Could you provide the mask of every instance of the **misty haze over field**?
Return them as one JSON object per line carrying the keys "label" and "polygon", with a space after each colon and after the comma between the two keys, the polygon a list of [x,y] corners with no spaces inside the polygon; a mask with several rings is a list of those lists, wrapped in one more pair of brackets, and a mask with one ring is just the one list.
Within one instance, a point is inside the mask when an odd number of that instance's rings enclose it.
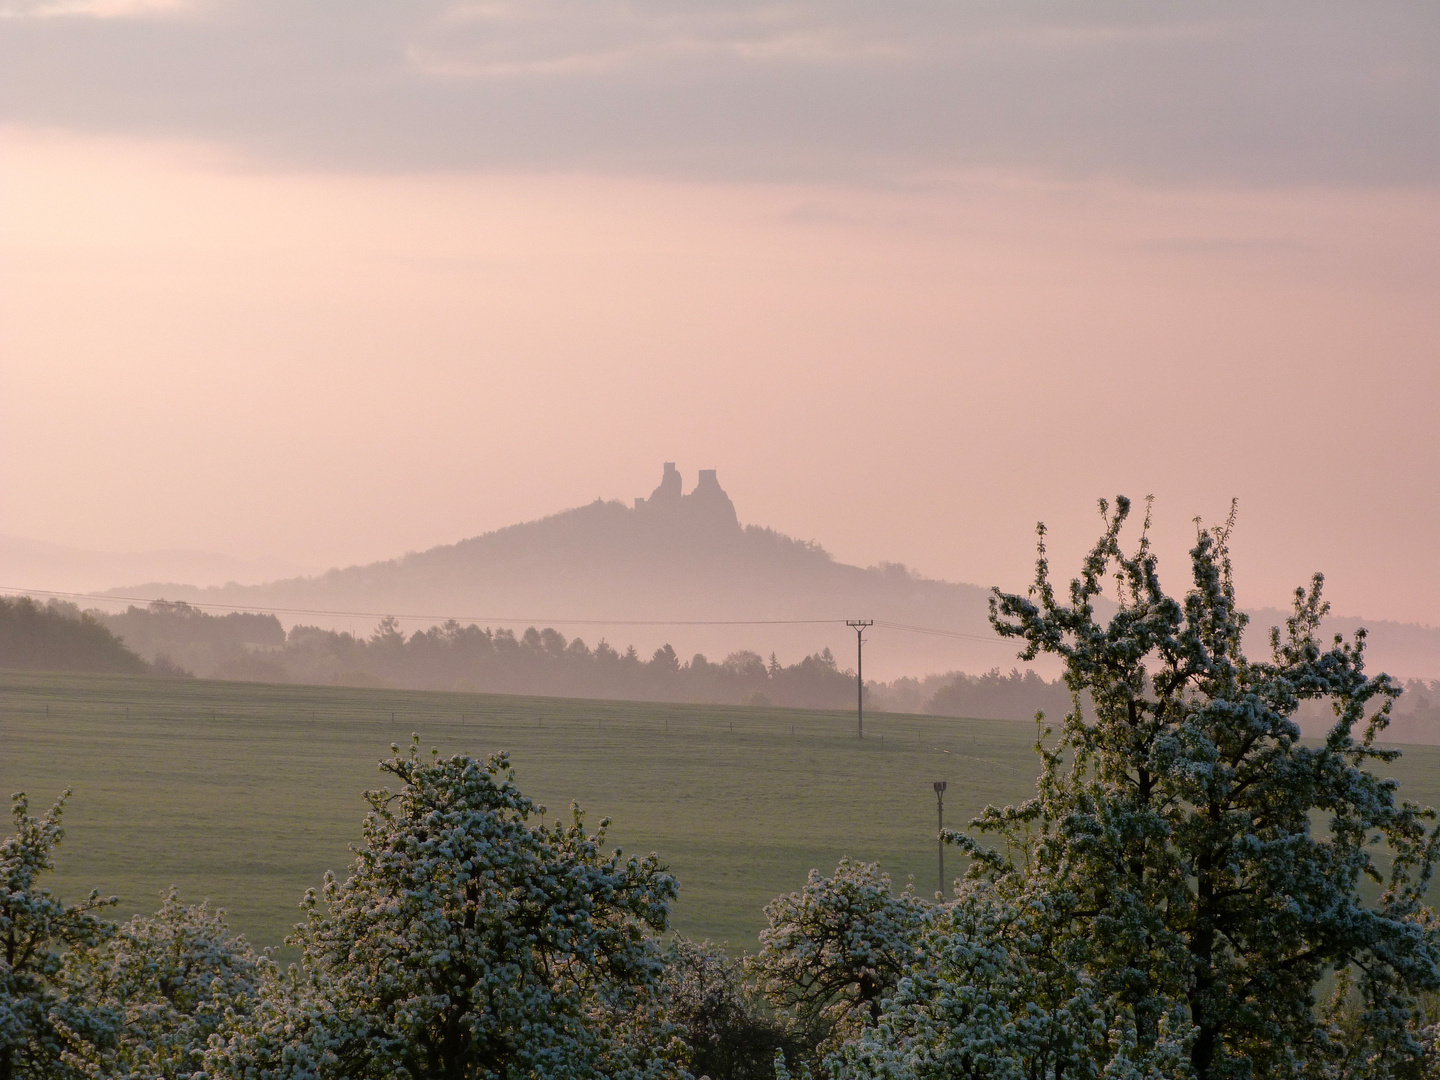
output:
{"label": "misty haze over field", "polygon": [[960,668],[984,670],[1009,664],[1015,649],[994,637],[987,622],[988,589],[925,579],[894,563],[865,569],[840,563],[817,543],[793,539],[761,525],[743,525],[715,470],[701,470],[690,491],[675,464],[666,462],[657,488],[629,503],[600,500],[533,521],[387,561],[260,585],[195,588],[172,582],[136,584],[112,591],[118,595],[280,611],[285,623],[306,622],[369,634],[380,615],[395,615],[411,632],[448,619],[521,629],[532,623],[622,648],[634,642],[644,655],[667,642],[686,660],[697,651],[717,658],[742,648],[792,659],[827,647],[853,667],[856,639],[843,620],[865,618],[917,626],[966,638],[909,632],[881,625],[868,632],[867,672],[882,678]]}
{"label": "misty haze over field", "polygon": [[[187,601],[212,611],[276,612],[285,626],[301,624],[369,636],[382,617],[395,617],[402,632],[415,633],[451,619],[518,633],[530,626],[549,627],[594,646],[603,640],[622,651],[633,643],[644,657],[668,644],[683,661],[700,652],[716,661],[738,650],[778,654],[786,663],[827,648],[843,667],[855,667],[855,638],[845,619],[876,619],[866,636],[865,672],[880,681],[960,670],[978,673],[1015,666],[1015,646],[996,637],[988,624],[989,587],[928,579],[894,563],[865,568],[842,563],[816,542],[797,540],[758,524],[743,525],[715,470],[701,470],[690,491],[675,463],[665,463],[658,487],[628,503],[602,500],[505,529],[381,562],[270,581],[203,586],[182,578],[125,584],[108,590],[121,608],[130,600]],[[1440,630],[1390,622],[1369,622],[1339,614],[1330,630],[1350,634],[1363,623],[1370,632],[1371,663],[1402,676],[1429,678],[1440,671]],[[1287,612],[1270,608],[1255,612],[1255,645],[1261,647],[1270,626],[1282,624]],[[170,568],[217,566],[182,553]],[[1042,658],[1033,666],[1053,677],[1054,665]],[[272,648],[268,637],[254,646]]]}

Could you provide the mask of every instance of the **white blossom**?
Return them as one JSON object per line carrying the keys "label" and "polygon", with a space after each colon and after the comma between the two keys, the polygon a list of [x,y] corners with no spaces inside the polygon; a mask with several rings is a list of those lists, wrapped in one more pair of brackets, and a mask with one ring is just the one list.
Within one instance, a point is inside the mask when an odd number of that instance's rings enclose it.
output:
{"label": "white blossom", "polygon": [[543,810],[519,792],[505,754],[483,762],[461,756],[422,762],[414,747],[381,764],[402,786],[370,793],[363,841],[347,880],[327,875],[322,895],[308,894],[305,919],[290,940],[304,951],[302,967],[268,972],[255,1014],[215,1041],[205,1060],[212,1074],[229,1077],[360,1078],[429,1077],[646,1080],[678,1075],[682,1047],[655,993],[662,971],[653,937],[665,929],[676,886],[654,856],[638,858],[603,853],[604,832],[588,833],[576,807],[568,823],[541,821]]}
{"label": "white blossom", "polygon": [[66,792],[42,818],[32,816],[24,792],[12,797],[13,834],[0,841],[0,1080],[64,1076],[63,1056],[73,1043],[71,1031],[90,1032],[94,1026],[82,1003],[78,1006],[66,995],[59,979],[64,951],[94,947],[113,933],[113,927],[93,914],[95,910],[115,903],[115,897],[102,898],[95,892],[79,904],[67,905],[38,883],[41,877],[53,869],[53,852],[65,835],[60,823]]}
{"label": "white blossom", "polygon": [[71,1002],[83,1002],[92,1020],[90,1038],[75,1041],[66,1061],[81,1072],[98,1080],[154,1080],[200,1076],[206,1042],[228,1016],[230,1021],[252,1010],[264,959],[253,953],[244,939],[230,934],[222,912],[212,911],[207,904],[185,905],[174,888],[165,893],[157,914],[132,918],[99,946],[73,949],[66,957],[60,979]]}
{"label": "white blossom", "polygon": [[769,925],[760,933],[761,951],[747,961],[747,969],[770,1004],[794,1016],[812,1042],[823,1050],[854,1037],[864,1025],[879,1019],[883,998],[890,993],[909,966],[919,958],[920,933],[930,916],[930,906],[909,887],[895,895],[889,876],[875,865],[843,858],[833,876],[824,879],[813,869],[801,891],[776,898],[764,909]]}

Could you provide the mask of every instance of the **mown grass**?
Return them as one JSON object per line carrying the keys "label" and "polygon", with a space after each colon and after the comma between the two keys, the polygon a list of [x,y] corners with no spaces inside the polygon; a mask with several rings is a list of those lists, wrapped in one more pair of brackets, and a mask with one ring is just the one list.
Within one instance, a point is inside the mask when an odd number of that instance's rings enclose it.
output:
{"label": "mown grass", "polygon": [[[232,924],[260,945],[277,945],[298,916],[297,904],[328,868],[344,875],[365,809],[361,791],[380,784],[376,764],[414,731],[443,753],[509,750],[522,790],[559,813],[577,799],[594,823],[609,815],[611,843],[627,851],[659,853],[682,883],[673,923],[680,932],[753,950],[767,900],[799,886],[812,866],[828,873],[842,854],[879,862],[900,882],[912,874],[922,894],[936,889],[935,780],[946,780],[946,824],[959,825],[988,803],[1016,802],[1034,789],[1033,725],[897,715],[866,716],[867,739],[856,740],[854,713],[538,698],[123,677],[0,673],[0,789],[27,791],[37,812],[67,787],[74,788],[53,887],[67,898],[95,889],[120,896],[118,915],[154,909],[161,890],[175,883],[187,899],[207,898],[228,911]],[[1417,802],[1440,803],[1440,748],[1412,747],[1388,770]]]}

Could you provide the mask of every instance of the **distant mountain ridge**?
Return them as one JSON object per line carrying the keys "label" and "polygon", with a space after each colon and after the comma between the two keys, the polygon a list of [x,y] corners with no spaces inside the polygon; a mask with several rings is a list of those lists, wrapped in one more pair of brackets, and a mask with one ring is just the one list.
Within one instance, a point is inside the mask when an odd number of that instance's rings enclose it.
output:
{"label": "distant mountain ridge", "polygon": [[162,575],[171,579],[180,578],[195,586],[230,582],[256,584],[301,572],[300,566],[273,559],[242,559],[214,552],[179,549],[126,552],[96,551],[0,533],[0,568],[4,568],[0,585],[13,588],[83,592],[109,588],[117,581],[153,580]]}
{"label": "distant mountain ridge", "polygon": [[[854,661],[855,637],[842,620],[864,618],[941,632],[918,634],[880,625],[868,632],[865,674],[883,679],[934,671],[1008,669],[1015,664],[1015,645],[996,639],[988,624],[988,588],[924,578],[895,563],[863,568],[838,562],[822,547],[757,525],[743,525],[715,470],[704,470],[688,494],[675,463],[665,463],[660,483],[647,498],[593,503],[394,559],[260,584],[204,587],[156,582],[110,591],[116,595],[279,610],[285,623],[304,622],[368,633],[380,615],[415,616],[405,624],[412,630],[449,617],[496,626],[553,625],[571,635],[649,650],[669,642],[684,658],[698,651],[714,659],[739,648],[798,657],[828,646],[843,663]],[[1440,630],[1408,624],[1370,622],[1373,664],[1406,676],[1440,676]],[[1284,612],[1255,612],[1257,652],[1270,625],[1283,623]],[[1336,619],[1334,625],[1349,632],[1360,620]],[[749,625],[679,625],[746,621]],[[1037,664],[1053,677],[1059,668]],[[359,618],[329,613],[364,612]]]}

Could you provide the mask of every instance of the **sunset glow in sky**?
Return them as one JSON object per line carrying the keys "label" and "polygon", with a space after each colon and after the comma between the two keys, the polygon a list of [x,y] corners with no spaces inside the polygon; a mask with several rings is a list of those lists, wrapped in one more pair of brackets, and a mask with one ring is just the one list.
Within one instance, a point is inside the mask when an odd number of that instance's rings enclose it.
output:
{"label": "sunset glow in sky", "polygon": [[1066,570],[1096,531],[1099,495],[1153,495],[1166,557],[1183,552],[1197,514],[1215,522],[1241,500],[1235,550],[1243,603],[1278,604],[1314,570],[1325,570],[1337,612],[1440,624],[1440,8],[1424,4],[1206,5],[1028,5],[504,4],[0,2],[0,532],[100,550],[196,548],[325,568],[421,549],[592,500],[648,494],[664,460],[678,461],[689,488],[699,468],[717,468],[743,519],[822,543],[846,562],[902,561],[932,576],[1018,588],[1029,578],[1035,520],[1054,527],[1057,566]]}

